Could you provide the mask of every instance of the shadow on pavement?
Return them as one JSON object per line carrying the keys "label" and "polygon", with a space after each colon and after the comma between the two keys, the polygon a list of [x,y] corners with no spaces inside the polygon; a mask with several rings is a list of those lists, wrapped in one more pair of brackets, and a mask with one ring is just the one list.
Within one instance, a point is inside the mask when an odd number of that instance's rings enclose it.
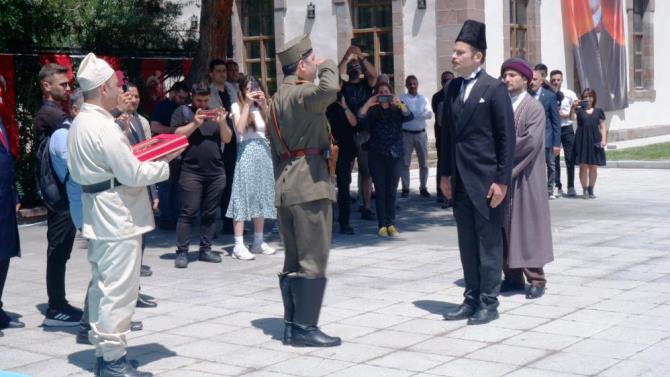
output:
{"label": "shadow on pavement", "polygon": [[[403,239],[403,233],[415,232],[424,230],[428,227],[441,226],[456,226],[451,209],[442,209],[441,204],[437,203],[434,195],[430,198],[419,197],[413,190],[408,198],[401,198],[398,192],[396,203],[396,220],[395,224],[402,235],[398,238]],[[377,236],[378,226],[377,221],[360,220],[360,213],[356,209],[357,205],[352,203],[352,209],[350,222],[355,232],[355,236],[339,234],[337,203],[333,204],[333,243],[337,246],[348,248],[353,248],[361,246],[368,246],[392,242],[394,238],[382,238]],[[372,203],[372,210],[376,212],[373,198]]]}
{"label": "shadow on pavement", "polygon": [[251,321],[252,326],[261,330],[262,330],[265,335],[269,335],[273,340],[277,340],[281,341],[283,337],[284,325],[283,319],[277,318],[259,318]]}
{"label": "shadow on pavement", "polygon": [[[143,364],[148,364],[161,359],[176,356],[178,355],[176,353],[157,343],[151,343],[138,346],[128,347],[127,350],[127,356],[128,360],[135,360],[135,358],[141,356],[142,363],[138,364],[140,369]],[[84,370],[93,372],[96,364],[95,349],[88,349],[90,350],[81,351],[68,355],[68,362]]]}
{"label": "shadow on pavement", "polygon": [[429,300],[418,300],[413,302],[416,307],[426,311],[432,314],[436,314],[440,315],[446,312],[457,308],[460,304],[439,301]]}

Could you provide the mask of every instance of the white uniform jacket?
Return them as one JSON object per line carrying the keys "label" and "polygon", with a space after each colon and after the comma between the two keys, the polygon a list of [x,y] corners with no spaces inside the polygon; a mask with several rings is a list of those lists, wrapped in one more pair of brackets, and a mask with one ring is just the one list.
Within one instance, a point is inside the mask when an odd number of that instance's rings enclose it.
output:
{"label": "white uniform jacket", "polygon": [[127,138],[118,126],[109,112],[98,106],[85,103],[74,120],[68,136],[68,166],[72,179],[83,186],[116,179],[123,185],[97,193],[82,193],[83,211],[83,221],[82,236],[88,239],[101,240],[122,240],[137,236],[150,231],[154,228],[153,214],[146,190],[146,186],[167,180],[169,176],[169,165],[165,162],[140,162],[133,154]]}

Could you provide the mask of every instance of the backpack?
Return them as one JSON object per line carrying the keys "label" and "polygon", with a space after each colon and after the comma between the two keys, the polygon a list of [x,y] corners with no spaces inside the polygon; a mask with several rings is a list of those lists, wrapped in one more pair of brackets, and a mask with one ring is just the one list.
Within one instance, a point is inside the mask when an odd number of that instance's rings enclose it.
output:
{"label": "backpack", "polygon": [[66,174],[64,181],[61,182],[53,168],[49,151],[50,136],[46,136],[42,141],[38,147],[36,155],[35,178],[38,194],[47,208],[52,211],[61,211],[69,209],[69,202],[65,186],[65,182],[70,178],[69,171]]}

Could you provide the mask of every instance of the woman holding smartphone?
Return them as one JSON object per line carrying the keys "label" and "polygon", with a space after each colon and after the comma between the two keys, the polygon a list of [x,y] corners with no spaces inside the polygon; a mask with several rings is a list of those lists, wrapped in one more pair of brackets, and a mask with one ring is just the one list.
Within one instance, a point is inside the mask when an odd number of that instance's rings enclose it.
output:
{"label": "woman holding smartphone", "polygon": [[[259,83],[253,76],[247,75],[239,81],[240,96],[239,100],[231,105],[231,109],[238,146],[237,158],[232,186],[231,200],[226,215],[234,220],[234,229],[235,245],[231,257],[242,260],[251,260],[256,258],[252,253],[274,254],[275,250],[265,243],[263,238],[265,218],[276,218],[276,209],[274,203],[274,175],[269,146],[265,136],[267,107],[266,96]],[[244,222],[253,220],[254,226],[254,240],[250,251],[245,245],[243,240]]]}
{"label": "woman holding smartphone", "polygon": [[595,107],[597,100],[596,92],[592,89],[588,88],[582,92],[581,101],[574,101],[570,116],[572,121],[577,120],[577,128],[574,143],[574,156],[575,164],[579,164],[579,176],[583,191],[583,199],[595,199],[594,188],[597,177],[597,167],[606,165],[605,148],[607,144],[607,133],[605,123],[605,115],[602,109]]}
{"label": "woman holding smartphone", "polygon": [[393,90],[387,82],[381,82],[376,85],[374,95],[363,105],[358,114],[369,130],[370,138],[365,147],[369,152],[369,166],[375,190],[375,200],[379,230],[377,234],[381,237],[391,236],[395,237],[399,236],[399,232],[395,226],[395,204],[401,166],[403,165],[403,144],[402,123],[413,119],[413,115],[405,105],[393,94]]}

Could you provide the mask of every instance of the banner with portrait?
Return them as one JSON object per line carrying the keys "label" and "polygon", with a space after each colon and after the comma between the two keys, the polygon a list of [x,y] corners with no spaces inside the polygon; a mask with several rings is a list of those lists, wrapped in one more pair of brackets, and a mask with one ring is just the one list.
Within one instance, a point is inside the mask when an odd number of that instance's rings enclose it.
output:
{"label": "banner with portrait", "polygon": [[562,0],[563,25],[566,34],[574,49],[575,66],[581,89],[592,88],[597,94],[597,107],[607,111],[625,109],[628,105],[627,96],[628,88],[627,81],[626,48],[624,26],[623,0]]}

